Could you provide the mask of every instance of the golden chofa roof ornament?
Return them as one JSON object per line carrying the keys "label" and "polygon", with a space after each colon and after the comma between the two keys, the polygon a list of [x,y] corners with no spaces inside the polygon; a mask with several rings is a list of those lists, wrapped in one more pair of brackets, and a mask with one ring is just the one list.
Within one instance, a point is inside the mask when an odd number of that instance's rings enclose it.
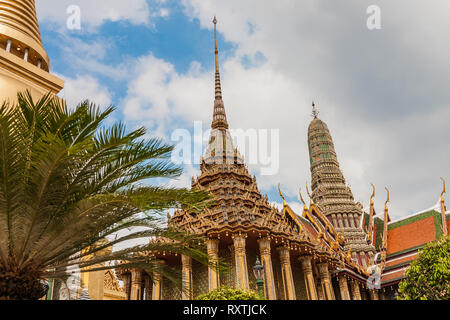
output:
{"label": "golden chofa roof ornament", "polygon": [[301,192],[301,188],[299,188],[299,193],[300,199],[304,206],[302,215],[304,219],[305,217],[306,219],[308,212],[308,210],[307,205],[303,197]]}
{"label": "golden chofa roof ornament", "polygon": [[315,204],[314,203],[313,199],[311,195],[308,187],[308,183],[306,181],[306,190],[308,195],[310,199],[311,205]]}
{"label": "golden chofa roof ornament", "polygon": [[49,70],[49,58],[42,44],[38,21],[36,15],[35,0],[24,0],[18,1],[8,0],[4,0],[0,2],[0,42],[5,43],[5,48],[10,52],[24,58],[23,55],[27,55],[27,60],[32,63],[47,71]]}
{"label": "golden chofa roof ornament", "polygon": [[370,198],[370,204],[372,205],[374,204],[374,200],[373,199],[375,196],[375,187],[372,183],[371,185],[373,190],[372,194]]}
{"label": "golden chofa roof ornament", "polygon": [[299,195],[300,199],[306,209],[306,205],[307,206],[305,201],[303,197],[301,192],[301,188],[299,188]]}
{"label": "golden chofa roof ornament", "polygon": [[279,183],[278,185],[278,189],[280,196],[283,200],[283,205],[286,206],[287,204],[287,202],[283,194],[282,193],[281,188]]}
{"label": "golden chofa roof ornament", "polygon": [[444,236],[447,236],[448,234],[447,222],[446,215],[446,208],[444,198],[443,196],[446,191],[446,186],[445,179],[441,177],[440,179],[442,180],[443,184],[443,189],[440,196],[441,212],[441,217],[442,231]]}
{"label": "golden chofa roof ornament", "polygon": [[373,190],[372,194],[370,198],[370,205],[369,222],[369,226],[367,234],[368,236],[368,243],[371,244],[373,240],[373,220],[375,211],[374,208],[374,202],[373,198],[375,197],[375,187],[372,183],[371,185],[373,189]]}
{"label": "golden chofa roof ornament", "polygon": [[387,205],[390,201],[390,193],[388,188],[386,186],[385,188],[387,192],[387,200],[385,201],[384,218],[383,240],[382,246],[383,248],[383,257],[385,260],[386,256],[387,247],[388,235],[388,224],[391,220],[389,216],[388,207]]}
{"label": "golden chofa roof ornament", "polygon": [[[387,192],[387,200],[385,202],[385,213],[388,214],[388,211],[387,203],[391,202],[390,201],[390,193],[388,188],[386,186],[385,189]],[[389,222],[388,220],[389,223],[390,221],[390,219],[389,214],[388,217]]]}

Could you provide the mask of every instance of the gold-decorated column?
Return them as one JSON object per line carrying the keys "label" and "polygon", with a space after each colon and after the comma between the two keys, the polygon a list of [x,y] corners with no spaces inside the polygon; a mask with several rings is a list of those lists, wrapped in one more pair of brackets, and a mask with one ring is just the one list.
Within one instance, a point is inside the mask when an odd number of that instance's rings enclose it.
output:
{"label": "gold-decorated column", "polygon": [[353,300],[361,300],[361,295],[359,285],[357,281],[353,280],[351,280],[352,291],[353,295]]}
{"label": "gold-decorated column", "polygon": [[318,300],[326,300],[326,298],[323,286],[322,285],[320,277],[316,278],[315,277],[315,282],[318,298]]}
{"label": "gold-decorated column", "polygon": [[325,294],[325,298],[328,300],[335,300],[334,292],[332,287],[330,275],[328,268],[328,264],[326,262],[318,264],[318,266],[320,277],[321,285]]}
{"label": "gold-decorated column", "polygon": [[150,277],[146,274],[144,276],[144,281],[145,295],[144,299],[147,300],[151,300],[151,281]]}
{"label": "gold-decorated column", "polygon": [[219,257],[219,240],[217,239],[208,239],[207,242],[207,253],[209,257],[208,275],[209,291],[213,290],[219,287],[220,284],[219,279],[219,275],[217,269],[217,265]]}
{"label": "gold-decorated column", "polygon": [[370,295],[370,299],[373,300],[379,300],[378,293],[375,289],[370,289],[372,290],[369,290]]}
{"label": "gold-decorated column", "polygon": [[140,300],[141,296],[142,276],[142,275],[141,271],[136,269],[132,269],[131,274],[131,285],[130,300]]}
{"label": "gold-decorated column", "polygon": [[302,268],[304,275],[307,292],[308,298],[310,300],[318,300],[317,290],[316,289],[315,282],[312,270],[312,257],[310,256],[301,256],[300,260],[302,264]]}
{"label": "gold-decorated column", "polygon": [[271,244],[270,239],[266,238],[258,239],[259,250],[260,248],[261,261],[264,268],[264,288],[266,299],[271,300],[276,300],[276,295],[272,264],[271,255]]}
{"label": "gold-decorated column", "polygon": [[127,274],[124,274],[122,279],[124,288],[124,291],[126,295],[126,299],[129,300],[131,299],[130,290],[131,292],[131,274],[129,273],[125,273]]}
{"label": "gold-decorated column", "polygon": [[338,282],[339,280],[339,285],[341,297],[342,300],[351,300],[350,294],[349,292],[347,280],[344,276],[340,276]]}
{"label": "gold-decorated column", "polygon": [[246,250],[246,235],[242,234],[233,234],[233,239],[235,255],[235,271],[236,269],[235,287],[238,289],[249,290],[248,271],[247,265]]}
{"label": "gold-decorated column", "polygon": [[182,262],[182,300],[192,300],[193,298],[192,273],[192,258],[184,255],[181,256]]}
{"label": "gold-decorated column", "polygon": [[[154,279],[153,279],[152,298],[152,300],[162,300],[163,298],[163,278],[161,274],[159,272],[155,271],[153,275]],[[160,261],[161,264],[165,264],[165,261]]]}
{"label": "gold-decorated column", "polygon": [[296,300],[296,296],[294,283],[293,278],[291,265],[289,247],[280,247],[277,248],[280,258],[282,276],[284,292],[284,296],[286,300]]}

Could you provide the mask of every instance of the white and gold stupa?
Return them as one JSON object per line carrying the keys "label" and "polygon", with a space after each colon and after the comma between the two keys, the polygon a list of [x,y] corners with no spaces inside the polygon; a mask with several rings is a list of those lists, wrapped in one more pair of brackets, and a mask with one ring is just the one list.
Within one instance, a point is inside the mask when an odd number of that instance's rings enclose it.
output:
{"label": "white and gold stupa", "polygon": [[64,87],[64,81],[55,76],[50,73],[50,60],[42,44],[38,21],[36,15],[35,4],[35,0],[0,0],[0,104],[6,100],[15,101],[17,97],[17,92],[22,91],[29,90],[34,98],[38,98],[49,92],[57,94]]}

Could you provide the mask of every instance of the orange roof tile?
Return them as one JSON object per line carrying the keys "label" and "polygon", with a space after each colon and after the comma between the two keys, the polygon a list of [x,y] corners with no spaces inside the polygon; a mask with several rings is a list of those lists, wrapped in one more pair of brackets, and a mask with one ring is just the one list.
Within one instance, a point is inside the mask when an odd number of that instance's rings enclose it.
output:
{"label": "orange roof tile", "polygon": [[435,220],[435,216],[430,216],[430,217],[399,226],[399,227],[388,230],[388,248],[387,254],[389,255],[401,251],[423,245],[436,239]]}

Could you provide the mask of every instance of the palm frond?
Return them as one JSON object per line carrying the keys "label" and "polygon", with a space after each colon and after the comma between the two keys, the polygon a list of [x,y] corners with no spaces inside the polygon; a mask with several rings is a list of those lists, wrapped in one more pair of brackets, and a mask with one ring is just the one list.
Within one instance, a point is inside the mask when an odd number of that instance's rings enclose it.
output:
{"label": "palm frond", "polygon": [[[145,139],[146,130],[142,128],[129,132],[121,122],[105,127],[103,122],[116,108],[110,107],[103,111],[97,106],[85,100],[74,109],[69,109],[65,102],[49,94],[34,102],[30,92],[18,94],[18,103],[14,105],[3,103],[0,110],[0,270],[22,276],[32,274],[39,278],[65,276],[70,268],[78,264],[83,268],[83,272],[110,268],[109,261],[120,266],[139,266],[144,269],[156,269],[158,264],[151,253],[159,250],[188,255],[206,264],[207,260],[203,248],[197,245],[202,242],[197,236],[170,229],[158,216],[167,209],[176,208],[200,212],[212,204],[209,196],[202,192],[185,189],[151,185],[153,178],[174,178],[179,176],[183,170],[169,161],[174,147],[157,138]],[[166,242],[154,242],[115,251],[111,248],[131,240],[163,238],[171,240]],[[126,230],[137,227],[145,229],[121,234]],[[109,242],[103,242],[106,237],[111,238]]]}

